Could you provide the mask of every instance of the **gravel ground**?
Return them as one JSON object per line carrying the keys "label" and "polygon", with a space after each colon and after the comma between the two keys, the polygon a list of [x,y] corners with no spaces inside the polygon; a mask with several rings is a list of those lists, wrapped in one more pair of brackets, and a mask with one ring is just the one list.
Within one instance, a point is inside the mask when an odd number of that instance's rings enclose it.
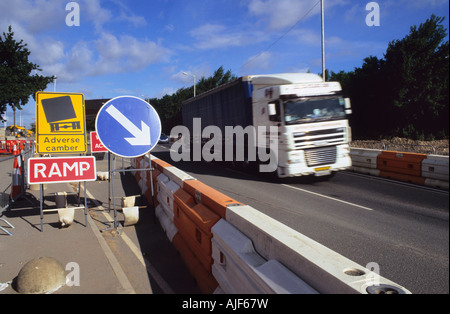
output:
{"label": "gravel ground", "polygon": [[449,140],[423,141],[412,140],[403,138],[395,138],[388,140],[356,140],[351,142],[351,147],[360,148],[366,148],[388,150],[393,151],[408,152],[428,154],[441,155],[449,156]]}

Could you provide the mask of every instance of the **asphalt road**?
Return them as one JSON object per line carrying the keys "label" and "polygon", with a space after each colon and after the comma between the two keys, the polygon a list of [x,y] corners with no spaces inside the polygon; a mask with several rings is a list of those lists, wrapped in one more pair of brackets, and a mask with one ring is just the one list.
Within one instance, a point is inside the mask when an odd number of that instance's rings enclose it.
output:
{"label": "asphalt road", "polygon": [[300,178],[289,180],[277,180],[254,173],[246,173],[234,170],[221,163],[191,162],[173,162],[170,157],[170,145],[158,145],[151,153],[168,162],[228,196],[257,209],[318,242],[364,266],[374,262],[378,264],[380,275],[405,287],[413,293],[424,294],[449,293],[449,192],[348,172],[342,172],[328,180],[315,180]]}

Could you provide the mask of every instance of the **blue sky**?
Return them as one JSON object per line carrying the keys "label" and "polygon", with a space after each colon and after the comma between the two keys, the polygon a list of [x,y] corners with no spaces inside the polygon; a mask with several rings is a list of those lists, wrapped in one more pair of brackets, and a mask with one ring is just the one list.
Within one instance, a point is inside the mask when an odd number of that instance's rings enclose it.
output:
{"label": "blue sky", "polygon": [[[310,71],[314,73],[321,73],[320,0],[80,0],[76,1],[58,0],[0,0],[0,33],[6,32],[11,24],[16,38],[24,40],[31,52],[30,60],[40,65],[43,74],[58,76],[56,84],[49,84],[47,91],[84,93],[86,99],[107,98],[128,95],[144,98],[159,98],[180,88],[192,86],[193,78],[182,74],[186,72],[194,74],[197,78],[210,76],[220,65],[238,76],[257,74]],[[408,34],[411,26],[418,25],[434,14],[445,18],[444,26],[448,29],[449,0],[378,0],[380,26],[370,26],[366,25],[366,15],[374,13],[365,6],[372,1],[325,0],[325,34],[326,68],[335,72],[342,70],[349,71],[361,66],[364,58],[371,55],[382,58],[390,41],[402,38]],[[16,121],[28,127],[35,117],[35,102],[31,99],[20,115],[16,114]],[[66,11],[66,5],[73,1],[79,6],[80,26],[67,26],[65,17],[76,12],[70,8]],[[9,109],[7,126],[12,124],[12,113]]]}

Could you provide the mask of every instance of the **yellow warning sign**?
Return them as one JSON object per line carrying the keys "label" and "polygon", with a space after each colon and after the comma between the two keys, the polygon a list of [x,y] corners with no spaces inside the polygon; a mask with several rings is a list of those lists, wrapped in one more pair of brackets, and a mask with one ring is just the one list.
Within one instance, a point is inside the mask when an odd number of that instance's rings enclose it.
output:
{"label": "yellow warning sign", "polygon": [[36,130],[37,154],[71,154],[86,153],[87,149],[86,140],[85,103],[83,94],[69,93],[36,92]]}

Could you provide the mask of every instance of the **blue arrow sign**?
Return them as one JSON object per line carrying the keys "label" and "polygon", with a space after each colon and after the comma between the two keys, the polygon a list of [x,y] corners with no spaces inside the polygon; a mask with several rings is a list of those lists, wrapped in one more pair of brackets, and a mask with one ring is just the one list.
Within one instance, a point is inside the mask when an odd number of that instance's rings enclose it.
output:
{"label": "blue arrow sign", "polygon": [[97,134],[102,144],[111,152],[122,157],[131,158],[141,156],[151,151],[158,142],[161,132],[161,124],[159,116],[153,107],[145,101],[139,98],[132,96],[121,96],[112,99],[103,105],[98,114],[95,122]]}

